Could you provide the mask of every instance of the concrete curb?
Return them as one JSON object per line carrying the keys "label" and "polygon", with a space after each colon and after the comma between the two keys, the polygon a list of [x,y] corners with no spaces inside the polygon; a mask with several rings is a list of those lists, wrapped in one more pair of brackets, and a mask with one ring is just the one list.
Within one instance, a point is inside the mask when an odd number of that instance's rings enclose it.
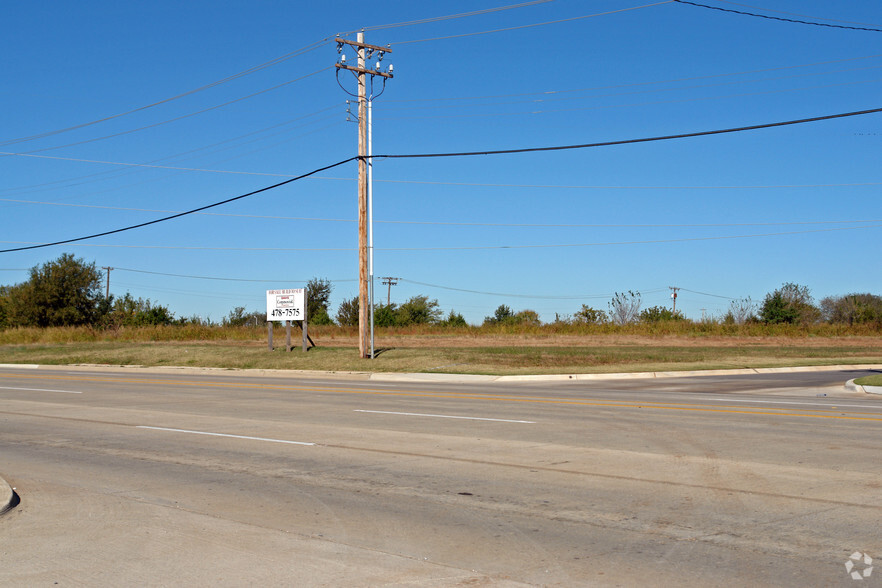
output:
{"label": "concrete curb", "polygon": [[855,383],[854,379],[847,381],[845,386],[847,390],[856,392],[860,392],[869,394],[873,394],[882,395],[882,387],[878,386],[865,386],[859,385]]}
{"label": "concrete curb", "polygon": [[[745,375],[856,370],[882,370],[882,364],[756,368],[678,371],[576,374],[514,375],[487,375],[444,373],[349,372],[345,371],[338,372],[294,370],[251,369],[174,366],[150,367],[134,365],[77,364],[67,365],[0,364],[0,368],[39,369],[74,371],[96,371],[133,373],[228,375],[244,374],[249,376],[334,378],[343,379],[378,381],[456,383],[513,383],[634,379],[651,379],[705,376]],[[862,387],[862,389],[871,388],[882,389],[878,387]]]}
{"label": "concrete curb", "polygon": [[14,494],[12,489],[6,481],[0,476],[0,516],[9,511],[13,504]]}

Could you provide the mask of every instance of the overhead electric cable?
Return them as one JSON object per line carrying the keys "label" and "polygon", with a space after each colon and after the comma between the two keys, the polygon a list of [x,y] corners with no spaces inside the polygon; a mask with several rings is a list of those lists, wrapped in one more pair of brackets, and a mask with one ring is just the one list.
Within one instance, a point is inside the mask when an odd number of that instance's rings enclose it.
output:
{"label": "overhead electric cable", "polygon": [[496,150],[444,153],[400,154],[371,155],[373,159],[432,158],[437,157],[456,157],[543,152],[580,149],[661,141],[731,133],[794,125],[870,114],[882,112],[882,108],[864,110],[786,121],[706,131],[642,138],[570,145]]}
{"label": "overhead electric cable", "polygon": [[[875,224],[852,227],[840,227],[808,230],[734,235],[719,235],[704,237],[598,242],[519,245],[449,246],[427,247],[375,247],[374,251],[418,252],[514,250],[539,249],[581,248],[590,247],[683,243],[786,236],[843,231],[882,228],[882,224]],[[353,247],[344,248],[340,247],[263,247],[197,246],[130,245],[94,244],[83,244],[79,246],[88,247],[134,249],[227,251],[274,251],[347,252],[358,251]],[[175,216],[138,225],[82,238],[45,244],[36,244],[15,249],[0,250],[1,253],[44,247],[72,242],[115,233],[171,219]],[[11,241],[0,241],[0,243],[23,243]]]}
{"label": "overhead electric cable", "polygon": [[[829,75],[846,72],[855,72],[879,69],[882,65],[876,65],[867,67],[843,69],[831,71],[798,73],[767,78],[722,81],[713,83],[663,88],[648,88],[599,94],[573,95],[574,92],[591,90],[572,90],[532,93],[519,96],[511,96],[511,100],[491,102],[433,104],[433,108],[470,108],[490,106],[506,106],[524,104],[534,104],[569,101],[579,101],[595,99],[662,93],[682,92],[688,90],[701,90],[723,86],[731,86],[743,84],[758,84],[768,82]],[[796,91],[800,90],[839,87],[881,81],[878,79],[871,79],[793,88],[695,98],[682,99],[675,102],[705,100]],[[384,110],[400,111],[405,110],[425,110],[425,106],[393,106]],[[653,83],[633,84],[629,86],[645,86]],[[530,113],[555,112],[531,110]],[[622,105],[604,106],[604,108],[619,107]],[[451,98],[449,102],[459,101],[459,99]],[[506,114],[522,114],[520,113],[502,113]],[[563,97],[557,94],[568,94]],[[527,97],[540,95],[543,97]]]}
{"label": "overhead electric cable", "polygon": [[[374,155],[371,157],[387,159],[421,158],[511,154],[568,150],[617,145],[642,143],[730,133],[799,124],[882,112],[882,108],[837,114],[780,122],[717,130],[644,138],[560,146],[553,146],[472,152]],[[3,250],[0,253],[33,249],[75,242],[117,233],[155,224],[211,208],[267,191],[339,166],[352,161],[363,159],[363,156],[354,156],[264,188],[184,212],[151,221],[92,235],[59,241]],[[827,229],[831,230],[852,230],[850,229]],[[588,244],[577,245],[566,246],[583,246]],[[396,250],[411,250],[409,249],[392,249]],[[486,249],[484,247],[472,249]]]}
{"label": "overhead electric cable", "polygon": [[659,2],[593,14],[585,15],[550,21],[522,25],[488,30],[437,37],[394,42],[389,45],[399,45],[452,39],[457,38],[518,30],[535,27],[561,23],[608,15],[652,7],[670,3],[677,0],[664,0]]}
{"label": "overhead electric cable", "polygon": [[[201,147],[196,148],[148,161],[147,164],[155,164],[159,162],[169,160],[237,141],[251,136],[260,134],[325,112],[340,107],[343,102],[279,123]],[[40,188],[103,176],[116,173],[118,170],[104,170],[104,171],[47,182],[22,186],[15,186],[7,188],[0,188],[0,192],[33,192],[35,188]],[[16,153],[0,152],[0,154],[17,155],[26,155]],[[80,185],[85,182],[74,184],[67,184],[67,186]],[[318,121],[313,121],[302,126],[312,124]],[[43,158],[51,158],[49,155]],[[138,164],[128,164],[134,166]],[[40,157],[35,155],[32,157]]]}
{"label": "overhead electric cable", "polygon": [[404,99],[384,99],[384,104],[403,102],[428,102],[443,101],[476,100],[547,95],[599,90],[606,90],[651,85],[675,83],[744,75],[810,67],[870,59],[881,58],[882,54],[874,54],[865,56],[792,65],[717,74],[712,74],[671,79],[587,87],[561,90],[549,90],[534,92],[529,92],[476,96],[454,97],[439,97]]}
{"label": "overhead electric cable", "polygon": [[[525,7],[548,3],[555,0],[534,0],[526,2],[487,9],[476,10],[468,12],[401,22],[370,26],[359,30],[371,31],[426,24],[456,19],[476,16]],[[349,31],[340,35],[348,35],[358,31]]]}
{"label": "overhead electric cable", "polygon": [[271,190],[326,170],[331,169],[358,159],[359,157],[355,156],[330,165],[319,168],[305,174],[254,191],[180,213],[154,220],[96,234],[36,245],[0,250],[0,253],[28,250],[75,242],[118,233],[163,222],[242,199],[267,191]]}
{"label": "overhead electric cable", "polygon": [[66,144],[32,150],[24,153],[27,154],[32,154],[95,142],[117,137],[157,127],[225,107],[286,86],[318,74],[332,68],[334,66],[329,66],[305,75],[236,99],[176,117],[148,125],[99,137]]}
{"label": "overhead electric cable", "polygon": [[724,0],[716,0],[722,3],[745,7],[763,11],[802,17],[805,18],[810,18],[814,20],[820,20],[834,22],[840,22],[850,24],[854,24],[870,26],[878,26],[872,23],[867,23],[826,18],[796,13],[793,13],[761,7]]}
{"label": "overhead electric cable", "polygon": [[77,125],[24,137],[0,141],[0,146],[30,141],[55,135],[101,123],[155,107],[220,85],[265,69],[292,58],[311,51],[330,42],[333,37],[328,37],[317,42],[242,71],[222,79],[186,92],[155,102],[120,113]]}
{"label": "overhead electric cable", "polygon": [[[466,118],[506,117],[555,113],[564,113],[637,107],[665,104],[679,104],[731,98],[740,98],[801,91],[874,83],[882,81],[878,79],[866,80],[771,90],[767,90],[691,98],[685,98],[636,102],[621,104],[583,106],[567,108],[546,109],[542,110],[533,109],[521,111],[462,114],[451,114],[408,116],[387,116],[379,117],[378,120],[425,120],[430,118],[437,119]],[[675,91],[678,89],[671,89],[663,91]],[[645,92],[634,92],[634,94],[640,94]]]}
{"label": "overhead electric cable", "polygon": [[[397,278],[402,282],[427,287],[467,293],[505,297],[535,299],[561,300],[590,299],[611,298],[614,294],[595,294],[573,295],[541,295],[517,293],[504,293],[483,291],[459,288],[423,282],[401,278]],[[664,287],[659,289],[641,290],[641,293],[647,294],[665,291]]]}
{"label": "overhead electric cable", "polygon": [[824,23],[801,20],[787,18],[760,14],[725,8],[692,2],[687,0],[671,0],[674,2],[725,12],[771,20],[824,27],[842,29],[876,32],[882,32],[882,28],[877,28],[863,27]]}
{"label": "overhead electric cable", "polygon": [[700,295],[712,297],[725,299],[732,300],[736,300],[736,298],[725,296],[696,291],[684,288],[677,288],[682,291]]}
{"label": "overhead electric cable", "polygon": [[289,174],[281,174],[262,172],[252,172],[183,167],[133,163],[129,162],[120,162],[56,156],[41,155],[30,152],[26,153],[4,152],[0,151],[0,156],[14,156],[75,162],[101,164],[126,167],[159,169],[181,171],[200,172],[230,174],[278,177],[293,177]]}
{"label": "overhead electric cable", "polygon": [[[284,278],[262,279],[250,279],[230,278],[194,275],[169,273],[117,267],[115,266],[113,271],[124,271],[155,275],[193,279],[241,282],[257,282],[261,283],[268,282],[303,282],[307,280],[296,280],[288,277]],[[356,277],[351,279],[331,279],[330,282],[351,282],[358,281]]]}
{"label": "overhead electric cable", "polygon": [[[882,223],[882,219],[836,220],[812,221],[776,221],[729,223],[641,223],[635,224],[613,223],[525,223],[475,222],[400,220],[384,220],[374,219],[375,224],[451,226],[520,228],[711,228],[761,226],[792,226]],[[0,202],[109,210],[158,213],[177,213],[182,211],[163,209],[154,209],[71,203],[46,202],[0,198]],[[236,218],[318,222],[356,223],[358,219],[338,218],[304,217],[206,212],[197,212],[196,215]],[[841,187],[847,184],[832,185]],[[881,183],[866,185],[882,185]],[[622,188],[620,185],[612,188]]]}

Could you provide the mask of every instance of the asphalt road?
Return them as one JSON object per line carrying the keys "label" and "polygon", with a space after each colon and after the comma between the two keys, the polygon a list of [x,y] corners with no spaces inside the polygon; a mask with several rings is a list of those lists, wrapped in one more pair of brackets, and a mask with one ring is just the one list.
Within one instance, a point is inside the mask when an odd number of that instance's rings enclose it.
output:
{"label": "asphalt road", "polygon": [[[434,384],[211,374],[173,374],[0,368],[0,475],[15,487],[22,503],[0,518],[0,586],[206,585],[365,586],[774,586],[882,586],[882,567],[874,573],[858,553],[882,557],[882,397],[845,392],[843,382],[867,372],[834,372],[522,384]],[[864,578],[856,585],[845,565]]]}

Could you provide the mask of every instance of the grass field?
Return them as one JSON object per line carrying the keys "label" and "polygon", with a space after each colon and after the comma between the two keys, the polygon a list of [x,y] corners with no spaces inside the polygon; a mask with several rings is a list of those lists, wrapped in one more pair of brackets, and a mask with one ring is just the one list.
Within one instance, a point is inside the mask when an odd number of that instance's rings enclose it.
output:
{"label": "grass field", "polygon": [[0,332],[0,363],[144,365],[149,366],[195,366],[224,368],[495,374],[603,373],[857,364],[882,364],[882,335],[822,335],[783,328],[780,333],[734,334],[704,333],[676,334],[623,329],[616,331],[571,333],[550,329],[528,329],[520,332],[486,329],[432,330],[378,330],[376,341],[377,358],[371,361],[358,358],[355,330],[329,327],[310,330],[318,346],[305,354],[299,350],[300,332],[291,332],[295,350],[287,353],[278,347],[284,346],[284,329],[275,330],[276,351],[268,351],[265,329],[202,327],[151,327],[116,331],[81,329],[15,329]]}
{"label": "grass field", "polygon": [[876,375],[872,376],[868,376],[863,378],[856,379],[855,382],[856,383],[863,386],[873,386],[882,387],[882,375]]}

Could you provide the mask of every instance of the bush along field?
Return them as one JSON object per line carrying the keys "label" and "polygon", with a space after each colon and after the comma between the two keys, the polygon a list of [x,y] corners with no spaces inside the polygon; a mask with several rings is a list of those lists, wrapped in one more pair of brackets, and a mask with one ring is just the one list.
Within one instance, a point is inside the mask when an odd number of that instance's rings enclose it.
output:
{"label": "bush along field", "polygon": [[[176,317],[167,306],[127,294],[115,298],[102,291],[104,274],[93,264],[66,254],[31,270],[28,281],[0,288],[0,362],[97,363],[160,365],[207,365],[217,367],[276,367],[288,369],[426,371],[484,373],[624,371],[860,363],[882,363],[882,297],[868,293],[828,297],[816,303],[805,286],[787,282],[757,303],[748,298],[732,301],[725,315],[692,322],[677,311],[659,306],[644,308],[639,292],[616,293],[602,310],[584,304],[572,314],[543,323],[535,310],[515,310],[501,304],[478,325],[471,325],[455,310],[444,315],[437,300],[421,295],[373,308],[378,355],[372,363],[356,358],[359,298],[344,300],[334,312],[328,307],[333,284],[317,277],[307,283],[309,333],[318,346],[307,354],[267,353],[266,313],[235,306],[219,323],[198,317]],[[277,328],[275,342],[284,345]]]}

